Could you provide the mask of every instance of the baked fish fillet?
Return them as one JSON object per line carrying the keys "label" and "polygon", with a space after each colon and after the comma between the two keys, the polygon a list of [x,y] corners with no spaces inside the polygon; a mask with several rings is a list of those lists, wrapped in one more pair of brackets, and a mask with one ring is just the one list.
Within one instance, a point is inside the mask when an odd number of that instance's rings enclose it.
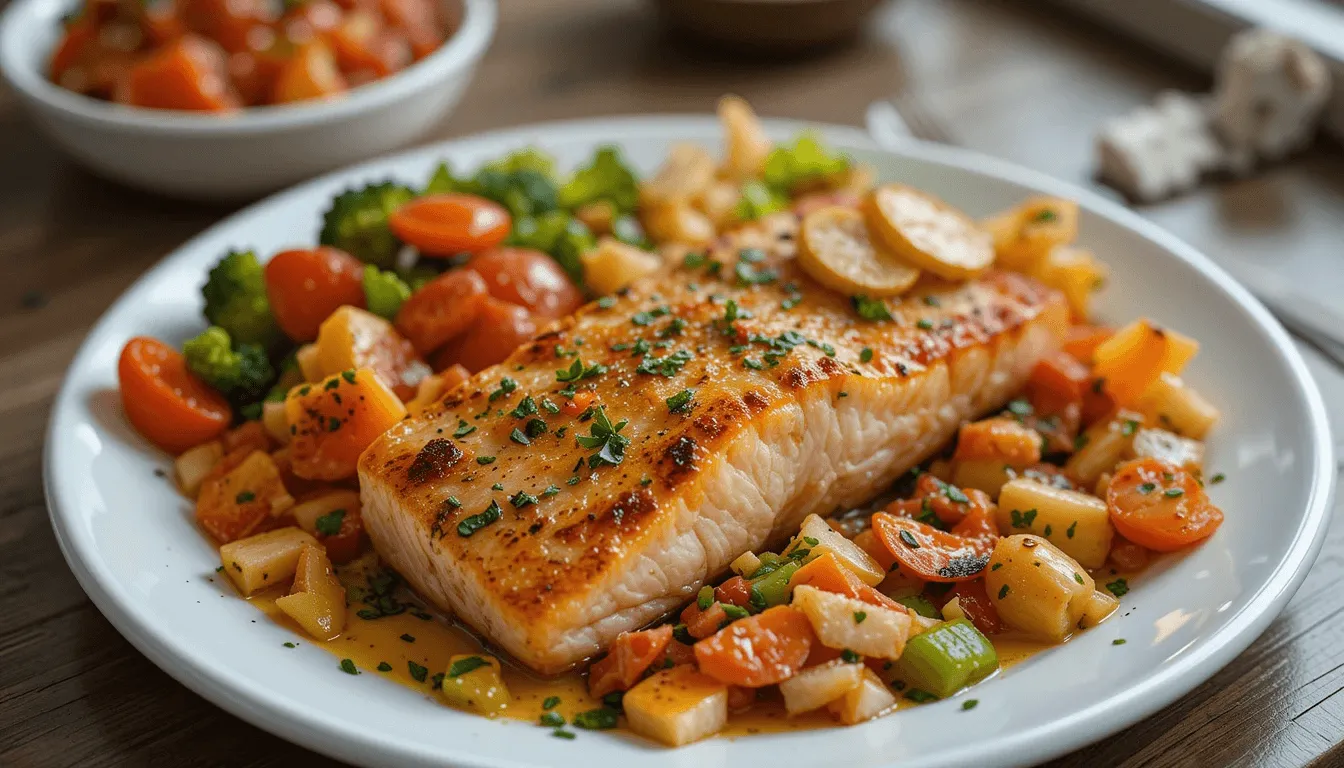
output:
{"label": "baked fish fillet", "polygon": [[[439,405],[391,430],[366,451],[359,462],[365,523],[378,553],[426,599],[456,615],[527,666],[546,674],[563,671],[600,652],[622,631],[636,629],[678,608],[741,554],[780,544],[809,515],[860,505],[948,442],[961,422],[1001,406],[1019,389],[1036,361],[1059,347],[1068,319],[1063,297],[1022,276],[997,272],[965,285],[922,284],[891,305],[892,320],[861,319],[850,299],[819,287],[792,265],[794,218],[784,215],[750,228],[658,279],[646,280],[615,300],[590,304],[445,397]],[[590,461],[604,444],[611,459],[620,439],[585,448],[575,439],[601,430],[601,417],[577,412],[589,392],[628,443],[619,464]]]}

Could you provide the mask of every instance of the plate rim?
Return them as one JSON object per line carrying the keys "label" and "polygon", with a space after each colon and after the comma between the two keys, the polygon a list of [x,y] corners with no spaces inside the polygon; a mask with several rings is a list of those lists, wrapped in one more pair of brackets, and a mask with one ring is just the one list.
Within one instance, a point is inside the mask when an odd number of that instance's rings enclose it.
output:
{"label": "plate rim", "polygon": [[[1077,200],[1081,207],[1148,240],[1209,278],[1264,332],[1283,361],[1308,415],[1307,432],[1313,451],[1305,513],[1284,556],[1242,608],[1199,648],[1141,682],[1074,712],[1070,717],[1018,733],[1006,734],[988,744],[1009,765],[1024,765],[1050,759],[1103,739],[1151,715],[1205,682],[1249,647],[1278,616],[1309,573],[1323,545],[1336,487],[1334,448],[1325,401],[1300,352],[1281,325],[1253,295],[1206,255],[1156,224],[1090,190],[1028,168],[971,150],[909,139],[901,152],[881,147],[862,128],[803,120],[766,118],[767,127],[789,132],[810,128],[854,148],[929,161]],[[213,704],[263,730],[326,756],[366,764],[384,764],[390,760],[489,768],[530,765],[444,745],[432,751],[374,734],[345,732],[325,726],[321,718],[287,706],[285,698],[197,663],[191,655],[175,652],[172,641],[158,636],[146,614],[126,595],[104,587],[111,580],[94,552],[84,552],[58,507],[71,505],[54,479],[61,439],[56,430],[74,395],[73,372],[85,366],[99,329],[137,290],[171,268],[178,254],[257,211],[345,178],[355,178],[411,156],[450,152],[456,145],[480,141],[523,144],[542,133],[594,135],[597,144],[605,131],[614,142],[639,131],[666,132],[680,126],[702,130],[717,118],[707,114],[649,113],[537,122],[469,134],[392,153],[326,173],[251,203],[173,248],[131,284],[96,320],[74,355],[51,407],[43,451],[43,485],[48,514],[61,552],[84,592],[119,633],[164,672]],[[985,757],[985,745],[950,750],[939,758],[940,764]]]}

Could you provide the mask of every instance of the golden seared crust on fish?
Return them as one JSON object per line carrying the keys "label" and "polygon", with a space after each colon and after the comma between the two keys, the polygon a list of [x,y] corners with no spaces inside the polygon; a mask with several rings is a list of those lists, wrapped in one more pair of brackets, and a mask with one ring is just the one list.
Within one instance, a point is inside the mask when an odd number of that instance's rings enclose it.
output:
{"label": "golden seared crust on fish", "polygon": [[[795,218],[785,214],[746,228],[711,251],[610,301],[593,303],[450,394],[437,406],[389,431],[362,456],[360,467],[365,522],[378,552],[426,598],[457,615],[519,660],[542,673],[557,673],[601,652],[618,633],[640,627],[678,608],[741,553],[781,543],[807,515],[861,504],[948,442],[961,422],[1001,406],[1023,383],[1036,361],[1059,347],[1069,317],[1063,297],[1020,275],[996,272],[968,284],[923,283],[889,307],[891,320],[861,319],[850,298],[820,288],[792,264]],[[618,431],[616,440],[582,446],[576,438],[605,434],[601,415],[575,406],[590,397]],[[604,445],[615,459],[621,437],[629,440],[619,464],[591,460]]]}

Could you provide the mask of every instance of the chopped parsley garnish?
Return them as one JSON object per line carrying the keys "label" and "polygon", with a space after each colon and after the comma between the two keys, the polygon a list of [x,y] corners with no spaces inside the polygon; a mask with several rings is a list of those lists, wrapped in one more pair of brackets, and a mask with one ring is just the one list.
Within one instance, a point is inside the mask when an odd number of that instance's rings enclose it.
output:
{"label": "chopped parsley garnish", "polygon": [[543,710],[551,710],[561,703],[560,697],[556,696],[549,696],[543,701],[542,706]]}
{"label": "chopped parsley garnish", "polygon": [[862,623],[867,617],[867,613],[864,611],[855,611],[853,614],[854,622],[858,624]]}
{"label": "chopped parsley garnish", "polygon": [[613,426],[606,412],[606,406],[602,405],[594,412],[589,435],[576,436],[577,443],[582,447],[596,450],[588,459],[588,467],[595,469],[603,464],[618,465],[623,461],[625,448],[630,444],[630,438],[619,433],[627,424],[628,420],[622,420]]}
{"label": "chopped parsley garnish", "polygon": [[523,429],[528,438],[535,438],[547,432],[549,427],[546,422],[540,418],[533,417],[525,424]]}
{"label": "chopped parsley garnish", "polygon": [[392,665],[385,661],[381,661],[377,666],[377,670],[381,672],[388,672],[393,669]]}
{"label": "chopped parsley garnish", "polygon": [[1176,498],[1182,496],[1184,492],[1181,488],[1171,488],[1164,491],[1164,496],[1170,498]]}
{"label": "chopped parsley garnish", "polygon": [[853,650],[847,648],[842,650],[841,656],[840,658],[846,663],[857,663],[861,660],[861,656]]}
{"label": "chopped parsley garnish", "polygon": [[631,321],[634,325],[641,326],[645,326],[649,325],[658,318],[670,314],[670,309],[664,305],[651,310],[643,311],[637,313],[631,317]]}
{"label": "chopped parsley garnish", "polygon": [[552,484],[542,491],[540,495],[544,497],[551,497],[559,494],[561,490],[559,487]]}
{"label": "chopped parsley garnish", "polygon": [[406,642],[413,643],[417,640],[415,637],[407,633],[400,636],[400,639]]}
{"label": "chopped parsley garnish", "polygon": [[940,481],[939,480],[944,496],[955,503],[965,504],[969,503],[969,499],[960,488],[954,485]]}
{"label": "chopped parsley garnish", "polygon": [[499,520],[502,516],[502,511],[497,502],[492,500],[486,510],[478,514],[467,517],[458,524],[457,531],[461,537],[470,537],[483,528]]}
{"label": "chopped parsley garnish", "polygon": [[855,295],[851,300],[855,312],[862,318],[873,321],[889,321],[893,318],[884,300],[880,299],[871,299],[864,295]]}
{"label": "chopped parsley garnish", "polygon": [[1123,638],[1117,638],[1112,641],[1112,645],[1124,645],[1127,641]]}
{"label": "chopped parsley garnish", "polygon": [[296,648],[297,646],[295,643],[291,642],[286,642],[282,645],[287,648]]}
{"label": "chopped parsley garnish", "polygon": [[245,504],[254,501],[256,497],[254,493],[250,491],[242,491],[236,495],[235,502],[239,504]]}
{"label": "chopped parsley garnish", "polygon": [[360,672],[353,661],[348,658],[344,658],[340,661],[339,668],[347,674],[356,675],[360,674]]}
{"label": "chopped parsley garnish", "polygon": [[488,465],[492,463],[496,460],[496,456],[478,456],[475,461],[480,465]]}
{"label": "chopped parsley garnish", "polygon": [[1145,482],[1138,487],[1139,492],[1145,494],[1153,492],[1157,488],[1156,484],[1149,482]]}
{"label": "chopped parsley garnish", "polygon": [[520,491],[510,498],[510,503],[516,508],[522,508],[539,502],[536,496]]}
{"label": "chopped parsley garnish", "polygon": [[616,728],[618,720],[618,713],[612,709],[603,707],[597,709],[589,710],[573,716],[573,723],[575,727],[587,730],[603,730]]}
{"label": "chopped parsley garnish", "polygon": [[1226,477],[1222,472],[1214,474],[1210,480],[1210,484],[1219,484],[1225,481]]}
{"label": "chopped parsley garnish", "polygon": [[1050,208],[1043,208],[1032,217],[1032,222],[1037,223],[1046,223],[1055,221],[1059,216]]}
{"label": "chopped parsley garnish", "polygon": [[413,661],[408,661],[408,668],[411,675],[417,682],[425,682],[428,675],[428,668]]}
{"label": "chopped parsley garnish", "polygon": [[557,380],[563,382],[574,382],[606,373],[608,368],[599,362],[585,368],[581,358],[576,358],[569,368],[557,370],[556,375]]}
{"label": "chopped parsley garnish", "polygon": [[488,401],[492,402],[511,393],[517,389],[517,382],[509,377],[505,377],[499,381],[498,388],[492,391],[488,397]]}
{"label": "chopped parsley garnish", "polygon": [[538,722],[541,726],[558,728],[565,725],[565,720],[561,715],[555,712],[546,711],[540,716]]}
{"label": "chopped parsley garnish", "polygon": [[1075,572],[1073,575],[1076,582],[1080,584],[1085,584],[1083,577],[1079,573]]}
{"label": "chopped parsley garnish", "polygon": [[510,439],[514,442],[526,446],[531,444],[530,440],[519,428],[514,428],[510,434]]}
{"label": "chopped parsley garnish", "polygon": [[1009,592],[1009,588],[1007,584],[1006,584],[1001,587],[998,593],[998,599],[1001,600],[1005,598]]}
{"label": "chopped parsley garnish", "polygon": [[920,318],[916,323],[917,328],[924,330],[931,330],[934,326],[931,320],[924,318]]}
{"label": "chopped parsley garnish", "polygon": [[570,731],[563,730],[562,728],[556,728],[552,733],[553,737],[569,740],[573,740],[576,738],[576,734]]}
{"label": "chopped parsley garnish", "polygon": [[636,372],[642,374],[659,375],[670,378],[680,372],[681,368],[693,358],[693,354],[688,350],[680,350],[672,354],[661,358],[655,357],[646,357],[637,368]]}
{"label": "chopped parsley garnish", "polygon": [[537,408],[535,400],[529,395],[524,397],[510,414],[512,417],[520,419],[537,413]]}
{"label": "chopped parsley garnish", "polygon": [[315,521],[315,528],[318,533],[324,536],[333,536],[339,533],[346,513],[346,509],[337,509],[320,516]]}
{"label": "chopped parsley garnish", "polygon": [[928,295],[922,298],[923,303],[927,306],[934,307],[940,307],[941,305],[940,300],[936,296]]}
{"label": "chopped parsley garnish", "polygon": [[561,411],[561,407],[557,404],[547,398],[543,398],[541,402],[541,407],[552,415],[557,414]]}
{"label": "chopped parsley garnish", "polygon": [[905,546],[911,549],[916,549],[920,548],[920,544],[910,532],[906,530],[901,530],[899,533],[899,538]]}
{"label": "chopped parsley garnish", "polygon": [[605,296],[598,299],[597,304],[601,309],[609,309],[616,305],[616,298],[612,296]]}
{"label": "chopped parsley garnish", "polygon": [[476,431],[477,427],[469,424],[464,420],[460,420],[457,428],[453,433],[453,438],[462,438]]}
{"label": "chopped parsley garnish", "polygon": [[688,413],[690,409],[691,402],[696,392],[691,389],[684,389],[665,400],[667,407],[671,413],[681,414]]}
{"label": "chopped parsley garnish", "polygon": [[938,697],[931,693],[918,689],[911,689],[904,694],[904,698],[920,703],[924,703],[932,701],[936,701]]}
{"label": "chopped parsley garnish", "polygon": [[978,699],[969,699],[964,701],[961,708],[964,711],[968,711],[974,709],[978,704]]}
{"label": "chopped parsley garnish", "polygon": [[1013,510],[1010,511],[1010,517],[1011,527],[1016,528],[1030,528],[1038,513],[1037,509],[1033,508],[1025,511]]}
{"label": "chopped parsley garnish", "polygon": [[867,363],[873,359],[874,353],[872,349],[864,346],[860,353],[860,362]]}
{"label": "chopped parsley garnish", "polygon": [[770,283],[778,278],[778,273],[775,269],[763,268],[757,268],[746,262],[740,261],[735,265],[734,271],[737,281],[740,285],[756,285]]}
{"label": "chopped parsley garnish", "polygon": [[1125,578],[1119,578],[1106,584],[1106,589],[1112,593],[1117,598],[1124,596],[1129,591],[1129,587]]}
{"label": "chopped parsley garnish", "polygon": [[1066,531],[1066,538],[1072,539],[1076,531],[1077,522],[1075,519]]}
{"label": "chopped parsley garnish", "polygon": [[447,672],[447,676],[454,678],[462,676],[482,667],[490,666],[489,662],[485,659],[479,656],[468,656],[452,662]]}
{"label": "chopped parsley garnish", "polygon": [[1135,434],[1141,424],[1137,420],[1127,419],[1122,422],[1120,431],[1123,436],[1131,436]]}

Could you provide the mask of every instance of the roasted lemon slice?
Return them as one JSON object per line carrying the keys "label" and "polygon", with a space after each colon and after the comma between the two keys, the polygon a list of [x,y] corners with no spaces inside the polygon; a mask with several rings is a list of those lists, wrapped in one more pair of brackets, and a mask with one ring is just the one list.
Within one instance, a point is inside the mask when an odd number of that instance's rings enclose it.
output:
{"label": "roasted lemon slice", "polygon": [[885,297],[897,295],[907,290],[918,280],[920,272],[890,252],[886,247],[872,239],[862,213],[852,208],[837,206],[828,206],[813,211],[805,216],[800,226],[798,260],[801,267],[814,279],[830,289],[851,295],[864,294],[873,297]]}
{"label": "roasted lemon slice", "polygon": [[965,214],[932,196],[904,185],[888,184],[875,189],[865,201],[865,211],[869,225],[881,241],[897,255],[915,266],[948,280],[966,280],[974,277],[992,265],[995,255],[992,237]]}

